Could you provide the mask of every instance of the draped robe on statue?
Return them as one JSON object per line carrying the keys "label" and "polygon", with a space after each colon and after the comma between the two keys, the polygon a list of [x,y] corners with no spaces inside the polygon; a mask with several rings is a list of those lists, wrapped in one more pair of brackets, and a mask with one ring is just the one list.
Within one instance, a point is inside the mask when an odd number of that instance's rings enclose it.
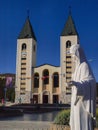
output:
{"label": "draped robe on statue", "polygon": [[94,130],[94,126],[96,110],[96,82],[90,67],[86,59],[83,51],[80,45],[72,45],[72,47],[70,49],[70,53],[75,55],[76,59],[75,63],[76,65],[74,72],[72,75],[72,89],[71,106],[70,123],[71,130]]}

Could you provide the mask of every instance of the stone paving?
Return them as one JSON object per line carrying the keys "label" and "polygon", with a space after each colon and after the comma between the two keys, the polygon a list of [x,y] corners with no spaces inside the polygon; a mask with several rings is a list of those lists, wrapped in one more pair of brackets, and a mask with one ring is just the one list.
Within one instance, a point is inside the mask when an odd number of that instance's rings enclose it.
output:
{"label": "stone paving", "polygon": [[43,122],[41,122],[37,121],[39,122],[35,121],[0,121],[0,130],[48,130],[46,129],[50,128],[51,122],[45,122],[47,121]]}
{"label": "stone paving", "polygon": [[[65,127],[61,126],[62,127],[54,125],[53,124],[52,122],[48,122],[44,121],[45,122],[39,121],[0,121],[0,130],[70,130],[68,127],[64,126]],[[94,129],[97,130],[98,130],[98,129]]]}

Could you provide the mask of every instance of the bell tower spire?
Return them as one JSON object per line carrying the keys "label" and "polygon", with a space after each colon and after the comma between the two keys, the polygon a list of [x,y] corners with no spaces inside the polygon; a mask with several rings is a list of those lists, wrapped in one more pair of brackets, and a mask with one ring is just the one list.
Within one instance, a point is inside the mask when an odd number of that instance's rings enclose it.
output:
{"label": "bell tower spire", "polygon": [[33,38],[36,42],[36,38],[34,33],[33,28],[30,21],[29,16],[29,9],[27,12],[27,18],[23,27],[18,37],[18,39],[31,38]]}
{"label": "bell tower spire", "polygon": [[77,32],[75,24],[73,18],[72,19],[71,9],[69,9],[69,15],[64,27],[62,32],[61,35],[62,36],[66,36],[77,35],[78,37],[78,32]]}

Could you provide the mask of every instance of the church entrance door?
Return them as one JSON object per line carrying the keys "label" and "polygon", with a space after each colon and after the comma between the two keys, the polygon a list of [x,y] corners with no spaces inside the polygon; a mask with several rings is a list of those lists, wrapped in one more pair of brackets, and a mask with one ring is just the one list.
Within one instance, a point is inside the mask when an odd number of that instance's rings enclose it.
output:
{"label": "church entrance door", "polygon": [[59,97],[58,95],[53,95],[53,103],[58,103]]}
{"label": "church entrance door", "polygon": [[33,95],[33,102],[34,104],[38,103],[38,95]]}
{"label": "church entrance door", "polygon": [[43,103],[48,103],[48,95],[43,95]]}

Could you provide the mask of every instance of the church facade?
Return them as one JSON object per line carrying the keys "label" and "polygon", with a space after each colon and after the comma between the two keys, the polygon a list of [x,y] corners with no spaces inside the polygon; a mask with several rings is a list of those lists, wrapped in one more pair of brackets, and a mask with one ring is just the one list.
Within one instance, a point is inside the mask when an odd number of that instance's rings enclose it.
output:
{"label": "church facade", "polygon": [[71,46],[71,45],[75,44],[79,44],[78,34],[71,14],[69,14],[69,15],[63,30],[60,36],[60,66],[54,66],[49,64],[45,64],[38,66],[36,66],[36,61],[37,45],[37,41],[29,18],[28,16],[23,27],[18,37],[17,42],[17,53],[16,66],[16,70],[15,97],[15,102],[18,103],[21,101],[21,103],[41,103],[39,104],[48,103],[52,104],[55,103],[69,103],[70,101],[71,93],[71,89],[67,87],[66,83],[69,82],[70,82],[71,78],[72,72],[74,68],[71,61],[71,55],[68,53]]}

